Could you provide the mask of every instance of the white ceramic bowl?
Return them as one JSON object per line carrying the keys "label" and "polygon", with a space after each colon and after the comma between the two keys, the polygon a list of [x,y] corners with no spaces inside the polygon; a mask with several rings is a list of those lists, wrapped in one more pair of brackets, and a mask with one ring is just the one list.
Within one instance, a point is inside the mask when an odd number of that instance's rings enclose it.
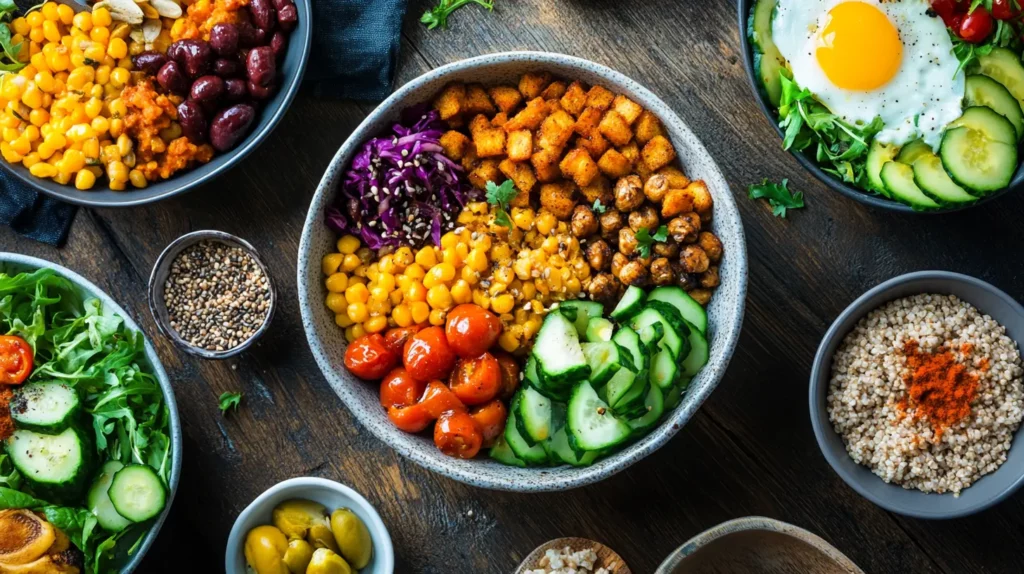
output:
{"label": "white ceramic bowl", "polygon": [[266,490],[243,510],[237,518],[229,535],[225,557],[225,574],[246,574],[246,561],[244,555],[244,544],[247,533],[256,526],[271,524],[273,508],[282,502],[292,499],[308,499],[322,504],[331,511],[341,508],[348,508],[362,520],[369,530],[373,543],[373,557],[367,566],[360,570],[358,574],[393,574],[395,566],[394,552],[389,532],[373,506],[361,495],[349,487],[327,479],[312,477],[300,477],[283,481]]}
{"label": "white ceramic bowl", "polygon": [[[404,456],[429,469],[463,482],[487,488],[514,491],[555,491],[596,482],[622,470],[664,445],[692,416],[720,381],[736,346],[742,324],[747,278],[746,251],[741,220],[726,180],[700,141],[670,108],[654,94],[626,76],[593,62],[560,54],[531,52],[509,52],[476,57],[438,68],[406,84],[382,103],[351,135],[332,160],[318,188],[307,215],[299,249],[297,285],[303,322],[312,352],[329,383],[361,423]],[[378,388],[348,374],[343,365],[345,342],[343,331],[335,325],[333,315],[324,305],[326,290],[321,270],[321,259],[332,250],[337,237],[324,224],[325,212],[337,195],[337,186],[357,149],[366,141],[388,130],[404,108],[431,100],[448,81],[515,84],[522,73],[545,70],[557,76],[605,86],[615,92],[624,94],[659,117],[676,149],[684,171],[692,178],[706,181],[715,201],[712,230],[724,243],[724,257],[720,268],[721,282],[709,307],[710,361],[694,379],[682,403],[651,433],[589,467],[519,468],[505,466],[483,457],[473,460],[461,460],[443,455],[428,437],[408,434],[395,428],[379,405]]]}

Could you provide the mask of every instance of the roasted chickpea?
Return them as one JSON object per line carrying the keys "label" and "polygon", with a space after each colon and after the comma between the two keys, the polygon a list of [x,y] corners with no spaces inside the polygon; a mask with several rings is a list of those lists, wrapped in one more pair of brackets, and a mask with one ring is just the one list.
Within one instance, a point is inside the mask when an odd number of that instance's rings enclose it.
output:
{"label": "roasted chickpea", "polygon": [[694,289],[699,287],[698,279],[696,275],[689,273],[684,269],[682,264],[677,261],[672,261],[671,266],[675,276],[675,284],[687,291]]}
{"label": "roasted chickpea", "polygon": [[672,259],[676,258],[679,252],[679,246],[676,241],[662,243],[662,242],[655,243],[653,247],[653,253],[657,256]]}
{"label": "roasted chickpea", "polygon": [[651,261],[650,270],[651,281],[657,285],[670,285],[674,280],[675,276],[668,258],[662,257]]}
{"label": "roasted chickpea", "polygon": [[589,206],[581,204],[576,206],[572,214],[570,226],[572,234],[578,238],[585,238],[597,233],[599,226],[597,219]]}
{"label": "roasted chickpea", "polygon": [[616,299],[618,292],[614,277],[606,273],[603,273],[596,276],[592,279],[588,288],[588,293],[593,300],[604,303],[611,303]]}
{"label": "roasted chickpea", "polygon": [[[668,232],[673,240],[678,243],[692,243],[697,240],[700,229],[700,220],[695,213],[693,218],[684,216],[680,216],[673,219],[667,225]],[[696,219],[696,225],[693,224]]]}
{"label": "roasted chickpea", "polygon": [[620,274],[621,270],[629,261],[628,257],[623,254],[619,252],[615,252],[612,256],[611,263],[611,271],[612,275],[616,277]]}
{"label": "roasted chickpea", "polygon": [[621,253],[627,256],[631,256],[635,253],[638,243],[633,229],[624,226],[619,232],[618,248]]}
{"label": "roasted chickpea", "polygon": [[642,188],[642,183],[638,175],[630,175],[619,179],[616,183],[614,190],[615,198],[615,206],[620,211],[631,211],[639,207],[643,202],[645,197]]}
{"label": "roasted chickpea", "polygon": [[712,263],[716,263],[721,260],[723,249],[722,241],[713,234],[705,231],[699,234],[697,243],[707,254],[709,259]]}
{"label": "roasted chickpea", "polygon": [[643,207],[630,213],[628,217],[628,221],[629,225],[634,231],[638,231],[642,228],[646,228],[653,233],[659,225],[660,221],[657,211],[652,205],[644,205]]}
{"label": "roasted chickpea", "polygon": [[693,289],[687,293],[696,301],[703,306],[706,306],[710,300],[712,295],[711,291],[707,289]]}
{"label": "roasted chickpea", "polygon": [[680,262],[685,270],[690,273],[700,274],[708,270],[710,264],[709,259],[705,251],[696,245],[688,245],[682,249],[680,256]]}
{"label": "roasted chickpea", "polygon": [[701,180],[697,180],[690,183],[686,190],[692,198],[693,208],[701,217],[702,221],[709,221],[711,217],[713,205],[713,199],[705,183]]}
{"label": "roasted chickpea", "polygon": [[669,178],[665,175],[657,174],[650,177],[644,185],[644,192],[649,200],[656,203],[660,203],[669,190]]}
{"label": "roasted chickpea", "polygon": [[718,266],[710,266],[707,271],[700,275],[699,281],[701,286],[708,289],[712,289],[720,285],[720,278]]}
{"label": "roasted chickpea", "polygon": [[619,280],[624,284],[629,285],[642,286],[646,285],[650,277],[647,269],[641,261],[635,260],[629,262],[622,267],[618,276]]}
{"label": "roasted chickpea", "polygon": [[625,223],[623,215],[618,210],[609,210],[600,216],[599,221],[602,236],[605,240],[613,243],[617,241],[619,230],[623,227]]}
{"label": "roasted chickpea", "polygon": [[587,260],[593,270],[599,272],[606,271],[611,264],[612,258],[612,251],[609,245],[603,240],[598,240],[589,244],[587,248]]}

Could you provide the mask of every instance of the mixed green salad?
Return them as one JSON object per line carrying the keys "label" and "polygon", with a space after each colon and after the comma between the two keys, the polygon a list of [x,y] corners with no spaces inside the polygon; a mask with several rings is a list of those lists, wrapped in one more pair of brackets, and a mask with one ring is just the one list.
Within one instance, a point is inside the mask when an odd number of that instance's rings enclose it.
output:
{"label": "mixed green salad", "polygon": [[82,297],[73,283],[46,268],[17,274],[0,273],[0,333],[22,339],[31,347],[34,366],[25,381],[11,386],[10,415],[15,427],[0,451],[0,513],[14,509],[30,509],[64,533],[80,554],[80,570],[91,574],[112,572],[139,548],[152,523],[165,507],[171,470],[170,413],[158,381],[146,361],[143,334],[128,328],[122,318],[104,309],[100,300]]}

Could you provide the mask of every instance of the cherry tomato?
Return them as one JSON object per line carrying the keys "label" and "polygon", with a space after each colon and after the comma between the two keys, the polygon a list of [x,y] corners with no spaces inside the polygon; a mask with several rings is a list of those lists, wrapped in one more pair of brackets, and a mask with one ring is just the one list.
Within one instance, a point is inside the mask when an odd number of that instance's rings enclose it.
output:
{"label": "cherry tomato", "polygon": [[965,41],[973,43],[979,43],[985,40],[991,34],[993,27],[993,21],[989,11],[982,6],[979,6],[971,13],[965,16],[959,28],[959,34]]}
{"label": "cherry tomato", "polygon": [[410,376],[404,368],[398,367],[390,372],[381,383],[380,392],[380,401],[384,408],[409,406],[415,404],[423,394],[426,387],[424,383],[417,381]]}
{"label": "cherry tomato", "polygon": [[399,363],[399,355],[388,350],[383,336],[379,334],[370,334],[362,337],[350,344],[346,350],[344,362],[347,369],[358,377],[367,380],[377,380],[382,378]]}
{"label": "cherry tomato", "polygon": [[449,385],[452,391],[464,404],[469,405],[483,404],[490,401],[496,397],[501,388],[502,381],[500,364],[496,358],[489,353],[484,353],[478,357],[471,359],[459,359],[449,379]]}
{"label": "cherry tomato", "polygon": [[449,345],[444,331],[441,327],[435,326],[421,330],[406,342],[404,349],[404,364],[410,375],[420,381],[428,381],[447,378],[455,363],[456,357]]}
{"label": "cherry tomato", "polygon": [[454,410],[459,411],[465,411],[465,406],[453,392],[442,381],[431,381],[427,386],[423,396],[417,404],[422,406],[428,415],[435,419],[445,412]]}
{"label": "cherry tomato", "polygon": [[388,410],[388,415],[393,424],[399,429],[409,433],[417,433],[422,431],[428,427],[436,418],[431,416],[422,403],[417,403],[412,405],[401,407],[392,406]]}
{"label": "cherry tomato", "polygon": [[386,345],[388,349],[397,354],[401,354],[407,341],[419,331],[420,327],[414,326],[403,328],[394,328],[387,331],[384,336]]}
{"label": "cherry tomato", "polygon": [[952,30],[954,30],[959,36],[959,31],[965,15],[966,14],[958,13],[950,17],[949,21],[946,22],[947,27]]}
{"label": "cherry tomato", "polygon": [[476,456],[483,444],[483,436],[475,421],[468,413],[459,411],[449,411],[442,414],[434,428],[434,443],[446,455],[464,459],[470,459]]}
{"label": "cherry tomato", "polygon": [[501,387],[498,396],[505,401],[510,401],[518,387],[520,382],[520,368],[518,363],[514,357],[510,354],[503,351],[494,354],[499,363],[501,371]]}
{"label": "cherry tomato", "polygon": [[507,409],[501,400],[496,399],[488,403],[475,407],[470,410],[470,415],[477,424],[482,433],[485,446],[491,446],[493,443],[504,431],[507,418]]}
{"label": "cherry tomato", "polygon": [[931,0],[931,9],[942,18],[945,20],[957,12],[959,8],[958,4],[956,0]]}
{"label": "cherry tomato", "polygon": [[23,383],[29,376],[33,367],[33,351],[30,345],[23,339],[17,336],[0,336],[0,383],[13,385]]}
{"label": "cherry tomato", "polygon": [[991,13],[994,18],[998,20],[1011,20],[1020,15],[1021,11],[1015,4],[1015,0],[993,0]]}
{"label": "cherry tomato", "polygon": [[498,317],[492,313],[474,304],[460,304],[449,312],[445,331],[449,343],[453,351],[460,357],[469,358],[476,357],[489,350],[496,342],[501,332],[501,323]]}

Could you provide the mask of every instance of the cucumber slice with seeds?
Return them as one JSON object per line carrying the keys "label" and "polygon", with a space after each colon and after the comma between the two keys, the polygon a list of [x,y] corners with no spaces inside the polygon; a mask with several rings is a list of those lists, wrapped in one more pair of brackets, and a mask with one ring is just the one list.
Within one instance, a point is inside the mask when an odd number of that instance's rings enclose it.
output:
{"label": "cucumber slice with seeds", "polygon": [[985,75],[976,74],[967,76],[964,103],[964,107],[984,106],[993,110],[1006,118],[1014,126],[1018,140],[1024,137],[1024,112],[1019,101],[1000,83]]}
{"label": "cucumber slice with seeds", "polygon": [[660,301],[672,305],[688,323],[696,327],[703,333],[707,333],[707,314],[705,309],[689,295],[686,291],[679,287],[668,286],[654,288],[648,295],[648,301]]}
{"label": "cucumber slice with seeds", "polygon": [[[607,340],[607,342],[587,343],[582,344],[583,352],[591,369],[590,381],[595,388],[602,386],[619,370],[624,368],[623,354],[616,343]],[[629,357],[624,358],[631,362]]]}
{"label": "cucumber slice with seeds", "polygon": [[151,467],[145,465],[133,464],[124,467],[115,474],[108,490],[108,494],[115,510],[123,517],[134,522],[143,522],[156,517],[163,509],[166,503],[166,488],[162,480]]}
{"label": "cucumber slice with seeds", "polygon": [[898,146],[891,144],[882,143],[874,139],[870,146],[866,162],[866,169],[869,182],[874,190],[887,196],[891,195],[881,178],[881,171],[885,163],[894,161],[900,150]]}
{"label": "cucumber slice with seeds", "polygon": [[927,154],[932,154],[932,148],[922,140],[918,139],[909,143],[902,148],[896,158],[898,162],[912,166],[916,160]]}
{"label": "cucumber slice with seeds", "polygon": [[602,401],[589,383],[585,381],[576,385],[568,406],[568,428],[573,437],[576,446],[587,451],[603,449],[619,445],[629,439],[632,432],[631,427],[613,414],[608,404]]}
{"label": "cucumber slice with seeds", "polygon": [[881,178],[889,192],[890,196],[919,210],[939,208],[939,204],[923,193],[914,180],[913,168],[903,163],[895,161],[885,163],[881,171]]}
{"label": "cucumber slice with seeds", "polygon": [[961,117],[952,123],[943,137],[939,153],[943,166],[954,182],[966,189],[981,195],[1006,188],[1018,167],[1018,156],[1015,131],[1010,121],[987,107],[972,107],[967,109]]}
{"label": "cucumber slice with seeds", "polygon": [[1005,48],[994,48],[989,54],[978,55],[976,67],[972,70],[991,78],[1005,87],[1010,94],[1017,100],[1023,110],[1024,108],[1024,70],[1019,55],[1013,51]]}
{"label": "cucumber slice with seeds", "polygon": [[593,342],[610,341],[614,332],[614,324],[610,321],[602,317],[594,317],[589,320],[584,338],[588,342]]}
{"label": "cucumber slice with seeds", "polygon": [[610,313],[610,317],[615,320],[621,322],[627,321],[642,310],[646,296],[644,292],[641,288],[631,285],[627,289],[614,310]]}
{"label": "cucumber slice with seeds", "polygon": [[557,387],[585,379],[590,375],[590,368],[583,354],[579,341],[579,335],[573,322],[559,311],[548,313],[535,340],[533,353],[539,362],[538,369],[545,382]]}
{"label": "cucumber slice with seeds", "polygon": [[120,461],[109,461],[103,465],[100,473],[94,481],[87,495],[87,501],[90,511],[95,515],[100,526],[111,532],[119,532],[130,526],[133,522],[122,516],[115,509],[108,493],[115,474],[125,467]]}
{"label": "cucumber slice with seeds", "polygon": [[915,161],[912,167],[914,172],[914,180],[923,192],[937,201],[949,204],[963,204],[972,202],[978,199],[953,181],[943,167],[941,159],[931,152],[925,156]]}
{"label": "cucumber slice with seeds", "polygon": [[560,303],[558,307],[559,311],[573,322],[579,337],[584,337],[590,319],[596,317],[602,317],[604,310],[603,305],[594,301],[582,300],[577,299]]}
{"label": "cucumber slice with seeds", "polygon": [[525,439],[534,444],[549,439],[552,432],[552,401],[531,387],[525,387],[521,390],[518,405],[518,415],[517,420],[521,427],[521,433]]}
{"label": "cucumber slice with seeds", "polygon": [[57,382],[43,382],[41,383],[31,383],[15,389],[10,405],[11,417],[18,427],[47,434],[59,434],[69,427],[82,408],[77,391],[67,383]]}
{"label": "cucumber slice with seeds", "polygon": [[524,468],[527,466],[526,462],[518,458],[509,446],[504,436],[499,436],[493,447],[489,450],[489,456],[496,461],[502,464]]}
{"label": "cucumber slice with seeds", "polygon": [[540,444],[531,444],[521,435],[518,420],[519,403],[522,390],[513,397],[505,427],[504,438],[510,448],[517,457],[528,464],[539,464],[547,461],[547,453]]}

